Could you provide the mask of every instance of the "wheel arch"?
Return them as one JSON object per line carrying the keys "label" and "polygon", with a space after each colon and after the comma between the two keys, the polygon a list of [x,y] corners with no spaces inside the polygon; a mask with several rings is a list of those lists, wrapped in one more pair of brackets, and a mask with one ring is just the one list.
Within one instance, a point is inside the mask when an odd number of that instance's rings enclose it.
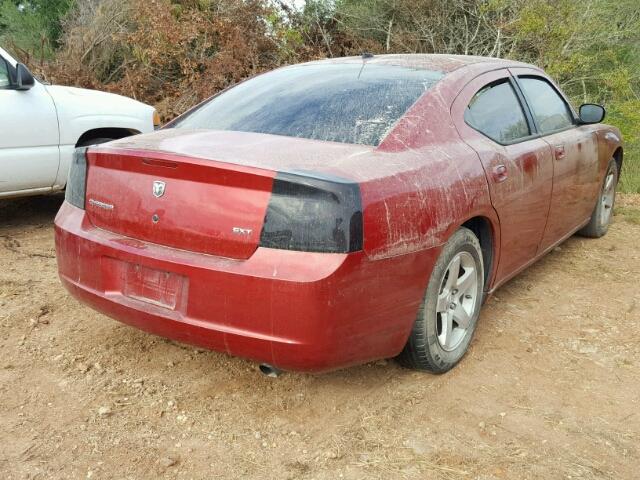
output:
{"label": "wheel arch", "polygon": [[461,224],[460,227],[464,227],[470,230],[475,234],[479,241],[483,258],[485,290],[488,291],[494,280],[498,257],[499,235],[498,226],[487,216],[478,215],[470,218]]}
{"label": "wheel arch", "polygon": [[622,146],[618,146],[614,152],[613,154],[613,158],[616,162],[618,169],[618,177],[619,179],[622,171],[623,158],[624,154]]}
{"label": "wheel arch", "polygon": [[75,144],[77,146],[91,139],[106,138],[118,139],[139,134],[140,132],[134,129],[111,127],[106,128],[96,128],[85,131],[77,140]]}

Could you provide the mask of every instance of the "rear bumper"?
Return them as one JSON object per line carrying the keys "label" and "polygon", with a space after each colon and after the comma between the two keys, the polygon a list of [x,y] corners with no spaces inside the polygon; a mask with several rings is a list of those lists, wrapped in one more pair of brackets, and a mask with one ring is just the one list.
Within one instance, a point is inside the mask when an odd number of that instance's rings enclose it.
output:
{"label": "rear bumper", "polygon": [[[84,211],[65,202],[55,220],[57,262],[62,283],[76,298],[111,317],[151,333],[183,342],[271,364],[283,369],[305,371],[324,371],[397,355],[404,346],[422,298],[427,281],[438,252],[434,249],[388,259],[371,261],[361,252],[349,254],[324,254],[259,248],[249,259],[241,261],[178,250],[147,243],[95,228],[89,221]],[[162,272],[180,279],[181,285],[173,303],[169,306],[132,297],[127,292],[125,268],[132,267]]]}

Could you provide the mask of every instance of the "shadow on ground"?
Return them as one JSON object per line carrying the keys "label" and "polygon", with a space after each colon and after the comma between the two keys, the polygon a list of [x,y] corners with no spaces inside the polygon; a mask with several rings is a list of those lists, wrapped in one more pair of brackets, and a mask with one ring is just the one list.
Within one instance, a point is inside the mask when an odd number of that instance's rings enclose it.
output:
{"label": "shadow on ground", "polygon": [[15,199],[4,200],[0,199],[0,229],[3,227],[28,226],[40,226],[48,224],[52,224],[56,214],[64,200],[64,193],[45,196],[27,197]]}

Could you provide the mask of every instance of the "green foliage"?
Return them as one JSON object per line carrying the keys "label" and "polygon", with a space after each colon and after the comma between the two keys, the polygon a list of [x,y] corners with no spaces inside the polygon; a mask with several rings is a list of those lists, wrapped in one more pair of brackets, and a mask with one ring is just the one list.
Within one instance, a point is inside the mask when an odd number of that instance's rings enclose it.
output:
{"label": "green foliage", "polygon": [[62,32],[62,20],[74,4],[76,0],[0,0],[0,42],[11,46],[16,53],[26,61],[31,57],[35,57],[41,60],[51,57],[55,49],[59,47],[59,42]]}

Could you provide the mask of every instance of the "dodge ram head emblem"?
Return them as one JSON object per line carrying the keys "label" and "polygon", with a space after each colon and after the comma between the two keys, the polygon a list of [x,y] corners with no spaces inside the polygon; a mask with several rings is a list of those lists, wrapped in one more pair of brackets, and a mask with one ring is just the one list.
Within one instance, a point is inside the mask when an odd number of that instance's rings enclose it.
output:
{"label": "dodge ram head emblem", "polygon": [[153,195],[157,198],[158,198],[164,195],[165,191],[166,183],[162,181],[154,181],[153,184]]}

